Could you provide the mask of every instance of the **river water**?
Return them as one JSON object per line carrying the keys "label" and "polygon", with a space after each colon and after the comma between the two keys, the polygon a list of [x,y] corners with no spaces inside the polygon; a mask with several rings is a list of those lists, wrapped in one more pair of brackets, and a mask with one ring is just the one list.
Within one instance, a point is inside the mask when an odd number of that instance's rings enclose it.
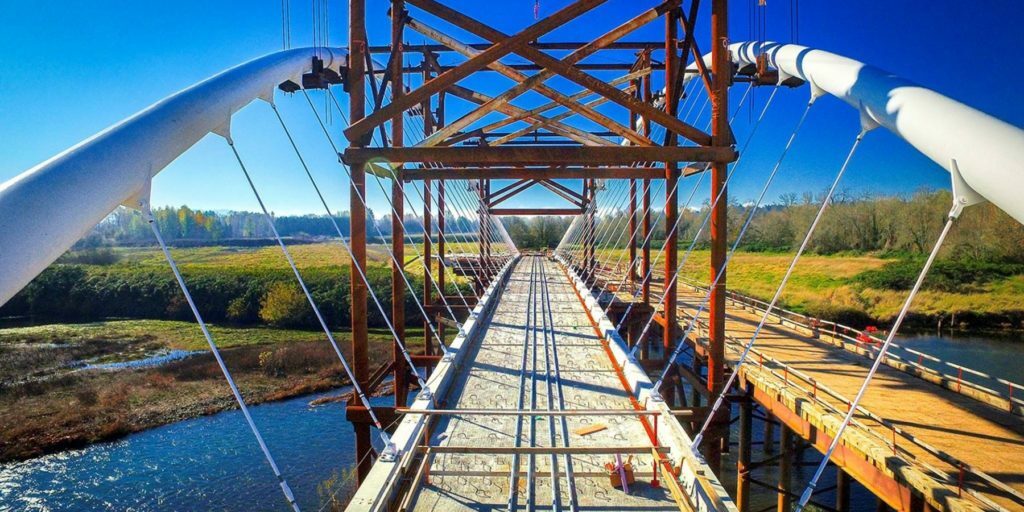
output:
{"label": "river water", "polygon": [[[0,510],[220,510],[243,511],[288,509],[274,477],[240,412],[234,410],[151,429],[116,441],[0,466]],[[303,510],[317,510],[321,504],[316,487],[326,478],[353,465],[354,430],[346,420],[343,403],[333,403],[311,408],[307,404],[321,394],[252,407],[251,412],[279,466],[290,484]],[[390,404],[391,397],[373,399],[376,404]]]}
{"label": "river water", "polygon": [[[188,420],[129,436],[121,440],[0,466],[0,510],[227,510],[231,511],[286,510],[285,503],[275,480],[239,411],[229,411],[210,416]],[[307,405],[321,394],[253,407],[251,411],[278,463],[292,487],[303,510],[317,510],[322,503],[316,487],[327,478],[353,466],[353,430],[345,419],[343,403],[331,403],[316,408]],[[942,337],[921,335],[901,339],[903,345],[949,361],[978,369],[1015,382],[1024,382],[1024,343],[1018,338]],[[854,509],[873,510],[874,500],[864,492],[855,491]],[[391,397],[374,398],[377,404],[390,404]]]}

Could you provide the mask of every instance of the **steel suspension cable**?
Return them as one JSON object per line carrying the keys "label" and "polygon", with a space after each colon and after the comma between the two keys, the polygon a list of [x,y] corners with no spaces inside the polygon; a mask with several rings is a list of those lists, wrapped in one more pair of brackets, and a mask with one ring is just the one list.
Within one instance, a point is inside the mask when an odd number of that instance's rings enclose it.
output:
{"label": "steel suspension cable", "polygon": [[[666,360],[665,366],[651,390],[652,396],[657,393],[660,387],[681,351],[680,346],[685,345],[684,341],[696,326],[700,316],[707,304],[713,291],[722,277],[745,234],[752,222],[768,189],[772,183],[784,159],[795,140],[797,134],[804,123],[811,108],[814,104],[814,97],[807,105],[789,138],[779,158],[775,164],[750,211],[721,267],[722,271],[718,273],[696,312],[692,315],[688,327],[678,342],[672,356]],[[673,275],[673,279],[677,278],[683,266],[677,266]]]}
{"label": "steel suspension cable", "polygon": [[[732,166],[732,171],[728,173],[723,188],[727,188],[732,179],[736,175],[738,166],[746,150],[753,138],[775,96],[777,88],[773,88],[773,90],[761,111],[752,130],[748,134],[740,153],[740,157]],[[718,195],[710,206],[691,242],[673,275],[674,280],[680,271],[684,267],[697,244],[700,236],[710,219],[711,214],[723,195]],[[642,340],[650,328],[653,322],[653,316],[648,320],[637,339]],[[640,343],[637,343],[629,353],[629,358],[633,358]],[[635,290],[629,306],[631,306],[640,292]],[[663,303],[666,297],[664,292],[655,307]],[[616,327],[617,332],[624,323],[624,319]],[[626,318],[631,308],[627,308],[627,314],[622,317]],[[653,272],[653,264],[650,271]]]}
{"label": "steel suspension cable", "polygon": [[[348,123],[347,116],[341,106],[337,98],[329,88],[328,88],[326,92],[331,102],[339,112],[343,119],[346,124]],[[483,285],[483,281],[475,269],[472,269],[474,276],[479,284]],[[459,291],[461,296],[461,289],[459,289],[457,284],[458,280],[457,276],[454,274],[454,270],[452,270],[453,279],[453,283]],[[441,293],[441,298],[443,302],[444,301],[447,307],[447,303],[443,293]],[[367,105],[374,107],[370,102],[369,104],[369,98],[367,98]],[[385,88],[390,87],[390,85],[385,85]],[[374,132],[373,137],[376,137],[376,132]],[[444,270],[439,268],[439,272]],[[431,280],[433,280],[432,277],[431,275]],[[464,303],[466,301],[463,299]],[[446,242],[447,244],[447,237]],[[421,198],[422,201],[422,195]],[[447,266],[444,267],[447,268]]]}
{"label": "steel suspension cable", "polygon": [[[344,368],[362,404],[368,411],[374,424],[380,431],[386,447],[390,441],[375,413],[343,354],[298,270],[292,257],[278,233],[272,217],[267,210],[233,144],[230,145],[268,222],[317,318]],[[354,255],[345,239],[308,166],[275,104],[270,104],[304,171],[314,188],[332,224],[335,228],[352,264],[357,270],[373,299],[396,343],[410,367],[415,368],[408,350],[398,334],[396,329],[372,287],[364,271],[357,263]],[[429,390],[419,373],[412,370],[422,390]]]}
{"label": "steel suspension cable", "polygon": [[746,360],[769,316],[780,299],[783,291],[815,231],[837,188],[864,136],[867,132],[863,129],[857,136],[854,143],[841,166],[825,196],[821,202],[819,208],[787,270],[763,314],[750,339],[746,344],[737,362],[711,408],[704,423],[694,439],[691,447],[695,454],[703,439],[704,434],[709,427],[719,408],[723,405],[727,389],[730,389],[739,374],[740,369]]}
{"label": "steel suspension cable", "polygon": [[848,411],[833,438],[814,474],[800,498],[795,508],[795,512],[801,512],[808,503],[814,492],[819,480],[828,464],[833,453],[842,439],[842,435],[858,410],[859,405],[872,379],[885,359],[888,351],[905,318],[914,299],[918,293],[944,242],[955,221],[959,216],[962,206],[957,203],[958,198],[954,197],[954,205],[948,215],[947,220],[936,242],[903,305],[891,329],[877,355],[855,398],[850,402]]}
{"label": "steel suspension cable", "polygon": [[[316,109],[305,89],[301,89],[323,132],[334,152],[337,158],[339,164],[343,169],[350,180],[352,179],[352,171],[341,159],[341,155],[319,113]],[[400,272],[406,286],[406,289],[412,297],[423,318],[427,319],[431,318],[427,313],[410,283],[404,272]],[[433,322],[425,322],[434,337],[438,342],[440,348],[443,354],[443,357],[450,360],[451,355],[443,339],[434,328]],[[363,194],[357,188],[351,187],[356,194],[357,198],[364,208],[368,208],[367,202]],[[392,251],[386,251],[395,266],[401,266]],[[378,236],[381,236],[379,228],[377,228]],[[355,266],[355,259],[353,263]]]}
{"label": "steel suspension cable", "polygon": [[292,509],[296,512],[301,511],[291,489],[276,463],[250,413],[248,408],[221,355],[205,322],[202,317],[176,264],[161,234],[148,202],[144,202],[141,206],[143,211],[182,292],[206,340],[217,363],[229,386],[234,397],[264,456],[271,468],[286,500]]}
{"label": "steel suspension cable", "polygon": [[[656,267],[662,256],[666,251],[669,238],[668,234],[676,231],[684,216],[682,215],[677,215],[677,218],[671,229],[666,231],[666,238],[661,248],[658,252],[655,258],[642,282],[646,282],[650,278],[654,268]],[[684,210],[689,207],[696,192],[700,186],[706,173],[706,169],[702,172],[686,200],[682,208]],[[616,291],[622,287],[628,277],[630,276],[635,263],[635,257],[629,267],[630,271],[623,275],[616,287]],[[748,86],[735,111],[734,110],[733,120],[740,107],[753,86]],[[675,191],[683,180],[684,176],[681,176],[674,185],[673,190],[669,195],[673,195]],[[608,285],[610,282],[606,281],[599,293],[599,299],[604,295]],[[632,300],[622,318],[624,322],[633,306]],[[625,252],[620,252],[615,267],[617,268]],[[647,243],[650,233],[648,233],[648,236],[645,236],[644,245]],[[703,111],[703,107],[697,117],[699,118]],[[634,294],[637,290],[633,290]],[[616,329],[618,331],[618,325]]]}
{"label": "steel suspension cable", "polygon": [[[679,215],[670,230],[666,230],[666,239],[656,257],[655,261],[650,265],[648,270],[641,282],[646,284],[653,276],[654,269],[667,248],[668,234],[677,231],[680,223],[685,216]],[[718,195],[708,211],[700,227],[695,234],[693,240],[685,253],[678,267],[680,270],[684,266],[693,250],[700,235],[710,218],[712,211],[718,203],[722,195]],[[774,89],[754,127],[748,135],[740,152],[741,158],[752,138],[760,122],[763,118],[774,97]],[[625,323],[636,302],[636,298],[642,290],[642,287],[633,291],[629,304],[616,327],[617,333]],[[743,102],[748,96],[753,86],[747,88],[729,122],[735,119],[739,112]],[[739,159],[733,165],[733,171],[727,174],[722,190],[726,189],[735,172]],[[647,322],[642,330],[638,340],[643,340],[653,321],[653,315]],[[660,306],[665,301],[668,288],[663,293],[656,306]],[[636,350],[641,344],[637,343],[630,351],[630,357],[634,356]],[[644,245],[646,246],[649,236],[653,233],[652,229],[645,238]],[[671,279],[673,280],[677,277],[678,269]],[[684,208],[690,204],[692,197],[692,192],[691,197]],[[620,287],[625,282],[625,278],[619,283]],[[635,258],[630,268],[636,265]],[[701,174],[707,173],[706,168]],[[683,181],[679,179],[677,183]],[[695,188],[699,186],[699,181]]]}
{"label": "steel suspension cable", "polygon": [[[443,291],[433,278],[432,274],[428,274],[430,283],[439,293],[441,302],[456,325],[460,334],[464,332],[462,326],[450,305]],[[398,212],[389,194],[382,184],[379,176],[375,173],[372,173],[375,180],[390,208],[392,217],[401,217]],[[397,263],[397,257],[394,256],[393,250],[389,250],[392,258],[395,262],[395,267],[402,276],[408,290],[413,296],[416,301],[420,302],[414,289],[412,289],[404,268],[404,262],[401,264]],[[409,234],[403,229],[403,238],[409,240],[417,257],[422,257],[417,245]],[[459,297],[468,311],[472,312],[472,308],[468,307],[468,303],[458,287],[456,287]],[[393,179],[397,181],[397,176],[393,171],[389,165],[384,165],[389,171]],[[374,228],[380,238],[384,239],[382,232],[378,226],[374,223]],[[338,106],[344,124],[348,124],[348,118]],[[402,188],[403,199],[411,203],[403,187]],[[327,89],[327,94],[334,98],[333,92]],[[424,318],[428,319],[424,309],[421,305],[420,308],[424,313]],[[421,227],[426,234],[426,227],[420,222]],[[309,96],[305,89],[302,89],[308,100]],[[392,241],[396,235],[392,232]],[[400,221],[404,225],[404,217]],[[419,217],[413,216],[419,222]],[[335,97],[334,104],[338,105]],[[425,282],[423,286],[429,286]]]}

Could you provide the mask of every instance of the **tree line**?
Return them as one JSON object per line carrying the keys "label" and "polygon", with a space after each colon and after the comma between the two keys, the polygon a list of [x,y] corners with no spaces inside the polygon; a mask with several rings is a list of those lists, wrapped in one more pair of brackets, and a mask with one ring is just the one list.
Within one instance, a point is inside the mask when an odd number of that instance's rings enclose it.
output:
{"label": "tree line", "polygon": [[[228,244],[249,239],[266,239],[274,236],[263,213],[234,211],[224,212],[193,209],[183,205],[158,208],[153,210],[154,219],[164,238],[170,241],[224,242]],[[136,210],[119,207],[77,244],[76,248],[87,248],[114,245],[155,244],[154,237],[146,219]],[[337,232],[330,218],[324,215],[296,215],[274,216],[275,227],[281,236],[299,239],[337,238]],[[390,215],[377,217],[371,209],[367,209],[367,236],[374,240],[378,232],[388,237],[392,231]],[[476,232],[477,220],[461,216],[454,219],[446,219],[446,232]],[[422,220],[409,215],[404,222],[406,233],[419,236],[423,233]],[[350,219],[346,212],[333,219],[343,233],[349,233]]]}
{"label": "tree line", "polygon": [[[826,255],[841,253],[873,253],[885,255],[917,255],[929,252],[946,220],[952,201],[950,192],[924,190],[905,196],[854,195],[849,193],[836,194],[807,246],[809,252]],[[1004,262],[1024,262],[1024,226],[991,204],[986,203],[968,208],[961,216],[944,244],[941,256],[946,258]],[[801,195],[783,194],[776,204],[760,206],[738,247],[747,251],[790,252],[798,248],[820,206],[822,195],[809,193]],[[702,225],[710,207],[706,202],[701,208],[681,210],[678,230],[681,247],[685,249],[697,237],[697,248],[706,248],[710,242],[708,225]],[[628,230],[629,212],[620,208],[598,216],[598,233]],[[750,214],[752,206],[734,203],[728,209],[729,246],[731,246]],[[651,213],[655,227],[652,237],[656,248],[665,239],[665,222],[654,222],[661,215],[659,210]],[[539,236],[547,222],[535,219],[527,222],[531,240]],[[628,243],[628,234],[612,246],[625,247]]]}
{"label": "tree line", "polygon": [[[840,193],[835,196],[808,246],[809,252],[828,255],[845,252],[914,255],[928,252],[948,214],[951,198],[949,191],[921,191],[905,196]],[[1024,262],[1024,227],[990,203],[969,208],[961,217],[946,243],[943,256],[988,261]],[[194,240],[229,244],[248,239],[265,239],[273,236],[262,214],[251,212],[222,212],[197,210],[181,206],[155,209],[153,214],[162,233],[170,241]],[[774,204],[760,206],[738,248],[749,251],[793,251],[799,246],[819,207],[821,194],[806,193],[801,196],[792,193],[780,196]],[[153,236],[145,220],[134,210],[119,208],[79,243],[79,248],[124,244],[152,244]],[[504,217],[502,221],[512,239],[520,249],[532,250],[556,247],[571,224],[573,217]],[[335,228],[327,217],[322,215],[275,216],[275,225],[280,235],[297,239],[336,238]],[[699,208],[681,210],[678,231],[682,247],[687,247],[697,234],[697,248],[705,248],[709,242],[708,226],[701,227],[710,205],[706,203]],[[628,231],[628,211],[621,205],[599,205],[598,233]],[[733,202],[728,210],[728,228],[731,245],[750,213],[751,206]],[[387,215],[379,217],[367,210],[367,232],[373,242],[378,231],[386,236],[391,234],[391,218]],[[461,217],[446,220],[447,232],[477,232],[476,219]],[[653,243],[659,246],[665,236],[665,222],[656,222],[661,216],[661,209],[652,211]],[[413,236],[422,236],[422,221],[410,215],[405,222],[406,232]],[[346,212],[335,219],[343,233],[349,232],[349,218]],[[629,238],[627,233],[615,242],[615,236],[603,241],[624,248]]]}

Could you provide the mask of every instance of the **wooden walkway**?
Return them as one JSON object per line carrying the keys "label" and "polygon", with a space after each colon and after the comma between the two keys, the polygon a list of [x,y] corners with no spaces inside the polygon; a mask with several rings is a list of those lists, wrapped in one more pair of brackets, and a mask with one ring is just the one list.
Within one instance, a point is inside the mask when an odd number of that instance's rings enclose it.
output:
{"label": "wooden walkway", "polygon": [[[884,471],[923,493],[936,506],[992,509],[992,502],[1009,510],[1021,510],[1024,506],[1019,499],[985,481],[978,473],[983,473],[1004,483],[1019,492],[1024,492],[1024,420],[1001,409],[884,364],[878,372],[861,404],[872,415],[859,414],[856,425],[844,437],[858,451]],[[817,340],[809,330],[787,322],[782,326],[775,320],[768,323],[759,336],[742,376],[759,388],[776,396],[794,396],[803,401],[793,401],[804,420],[828,433],[847,409],[846,401],[856,395],[871,363],[868,357],[837,347],[826,338]],[[734,362],[761,318],[763,311],[730,301],[726,317],[727,359]],[[680,307],[688,320],[704,298],[704,290],[680,286]],[[959,491],[960,469],[953,459],[965,463],[963,497],[975,493],[981,498],[968,501],[955,498]]]}

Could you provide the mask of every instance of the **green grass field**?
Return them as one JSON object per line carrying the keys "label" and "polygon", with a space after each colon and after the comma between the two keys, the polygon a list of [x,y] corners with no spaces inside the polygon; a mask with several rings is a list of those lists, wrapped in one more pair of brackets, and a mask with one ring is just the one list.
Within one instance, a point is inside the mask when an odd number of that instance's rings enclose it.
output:
{"label": "green grass field", "polygon": [[[859,312],[876,320],[889,320],[895,316],[907,295],[906,289],[884,289],[868,286],[861,280],[865,273],[885,270],[886,266],[902,260],[871,255],[844,255],[824,256],[811,254],[802,256],[782,296],[784,307],[827,317],[842,312]],[[928,289],[928,282],[916,298],[912,310],[915,314],[933,317],[970,312],[978,315],[1007,316],[1019,315],[1024,309],[1024,274],[1017,273],[992,279],[981,283],[963,282],[962,287],[954,290]],[[727,284],[730,289],[763,300],[770,300],[792,260],[792,253],[737,252],[728,266]],[[682,273],[685,279],[704,284],[709,282],[709,250],[698,250],[689,255]],[[618,260],[621,250],[608,250],[601,253],[611,264]],[[621,258],[623,270],[629,256]],[[658,251],[654,248],[651,259],[655,259]],[[661,270],[661,260],[655,268]]]}

